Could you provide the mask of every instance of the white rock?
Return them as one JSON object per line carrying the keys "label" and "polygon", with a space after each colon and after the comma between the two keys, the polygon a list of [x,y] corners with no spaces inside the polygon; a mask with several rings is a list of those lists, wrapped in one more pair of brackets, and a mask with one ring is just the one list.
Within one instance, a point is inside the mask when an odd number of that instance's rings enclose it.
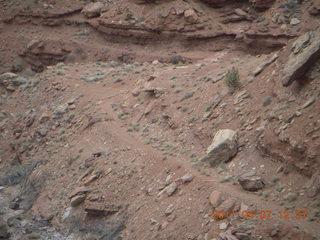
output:
{"label": "white rock", "polygon": [[293,25],[297,25],[302,22],[300,20],[296,18],[292,18],[290,21],[290,24]]}
{"label": "white rock", "polygon": [[219,229],[222,230],[226,230],[228,228],[228,224],[226,223],[222,223],[219,225]]}
{"label": "white rock", "polygon": [[88,4],[83,8],[82,12],[86,17],[91,18],[100,16],[100,14],[102,11],[104,7],[104,4],[101,2],[93,2]]}
{"label": "white rock", "polygon": [[226,129],[222,129],[224,130],[219,130],[215,135],[212,144],[208,147],[207,152],[207,154],[203,160],[208,161],[209,161],[211,166],[215,166],[221,163],[230,161],[236,154],[238,149],[237,142],[237,132],[232,130]]}

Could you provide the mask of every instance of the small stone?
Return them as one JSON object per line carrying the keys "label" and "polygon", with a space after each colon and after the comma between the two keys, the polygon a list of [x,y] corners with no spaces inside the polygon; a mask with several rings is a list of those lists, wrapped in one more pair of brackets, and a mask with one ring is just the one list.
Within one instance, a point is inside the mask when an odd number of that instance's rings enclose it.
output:
{"label": "small stone", "polygon": [[290,24],[293,25],[297,25],[302,22],[300,20],[296,18],[292,18],[290,21]]}
{"label": "small stone", "polygon": [[67,109],[67,106],[63,105],[59,105],[54,112],[56,116],[57,115],[64,115],[62,114],[66,113]]}
{"label": "small stone", "polygon": [[210,201],[210,205],[211,203],[212,207],[216,208],[217,207],[221,204],[222,201],[221,196],[222,198],[222,193],[219,191],[213,191],[210,195],[209,199]]}
{"label": "small stone", "polygon": [[281,173],[284,169],[284,167],[283,166],[279,166],[276,171],[276,173]]}
{"label": "small stone", "polygon": [[284,196],[284,199],[290,202],[291,202],[295,201],[298,197],[298,195],[294,193],[288,193],[288,194]]}
{"label": "small stone", "polygon": [[166,215],[168,216],[168,215],[172,214],[175,209],[175,208],[171,203],[167,208],[165,212]]}
{"label": "small stone", "polygon": [[182,178],[177,179],[177,181],[183,183],[184,184],[192,181],[194,177],[194,176],[190,174],[187,174],[181,177]]}
{"label": "small stone", "polygon": [[82,195],[77,195],[72,198],[70,203],[72,207],[75,207],[81,204],[85,200],[86,196],[85,194],[80,194]]}
{"label": "small stone", "polygon": [[86,193],[92,191],[88,188],[84,187],[79,187],[77,188],[70,194],[69,199],[73,198],[74,196]]}
{"label": "small stone", "polygon": [[48,131],[46,128],[40,128],[42,129],[38,129],[37,132],[41,137],[45,137],[47,135]]}
{"label": "small stone", "polygon": [[316,101],[316,97],[314,97],[316,96],[312,97],[299,108],[302,109],[306,108],[310,106]]}
{"label": "small stone", "polygon": [[151,225],[154,225],[158,223],[155,219],[151,218],[150,221]]}
{"label": "small stone", "polygon": [[113,214],[119,211],[119,207],[116,207],[112,205],[107,205],[100,203],[96,203],[90,202],[92,203],[87,203],[85,206],[85,211],[88,215],[95,216],[103,216]]}
{"label": "small stone", "polygon": [[246,12],[240,8],[236,8],[234,11],[235,14],[239,16],[247,16],[247,12]]}
{"label": "small stone", "polygon": [[240,210],[239,215],[242,219],[244,217],[243,213],[248,211],[249,207],[249,206],[243,203],[240,204]]}
{"label": "small stone", "polygon": [[219,225],[219,229],[222,230],[226,230],[228,227],[228,223],[222,223]]}
{"label": "small stone", "polygon": [[161,230],[165,229],[168,225],[169,223],[167,221],[163,222],[163,223],[159,225],[160,230]]}
{"label": "small stone", "polygon": [[197,13],[196,13],[194,9],[189,9],[185,11],[184,12],[184,16],[189,23],[193,24],[197,23],[198,19]]}
{"label": "small stone", "polygon": [[136,97],[140,95],[140,90],[139,89],[135,89],[131,92],[134,97]]}
{"label": "small stone", "polygon": [[[233,198],[227,198],[224,202],[215,209],[215,211],[219,212],[222,211],[224,213],[228,212],[231,213],[235,206],[236,202],[237,201]],[[228,215],[226,214],[224,214],[219,218],[222,219],[228,217]]]}
{"label": "small stone", "polygon": [[164,189],[168,196],[170,196],[175,192],[177,188],[177,184],[174,182],[171,183],[171,184]]}
{"label": "small stone", "polygon": [[268,96],[264,98],[262,102],[262,104],[264,107],[270,105],[271,101],[271,98],[272,97]]}
{"label": "small stone", "polygon": [[47,122],[50,118],[50,116],[46,114],[42,114],[39,120],[39,121],[41,124]]}

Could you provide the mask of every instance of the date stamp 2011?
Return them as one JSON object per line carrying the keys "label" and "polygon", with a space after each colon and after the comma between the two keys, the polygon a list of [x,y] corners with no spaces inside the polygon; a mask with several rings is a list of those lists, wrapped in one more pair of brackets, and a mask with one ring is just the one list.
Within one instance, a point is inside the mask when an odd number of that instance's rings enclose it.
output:
{"label": "date stamp 2011", "polygon": [[279,211],[264,210],[256,211],[251,210],[253,211],[247,210],[249,211],[244,211],[236,213],[235,211],[212,211],[211,219],[223,219],[231,217],[231,218],[235,218],[237,214],[244,219],[251,219],[255,218],[256,219],[260,219],[264,220],[269,219],[273,216],[274,216],[279,219],[283,220],[294,219],[305,219],[307,216],[307,210],[299,210],[291,211],[287,210]]}

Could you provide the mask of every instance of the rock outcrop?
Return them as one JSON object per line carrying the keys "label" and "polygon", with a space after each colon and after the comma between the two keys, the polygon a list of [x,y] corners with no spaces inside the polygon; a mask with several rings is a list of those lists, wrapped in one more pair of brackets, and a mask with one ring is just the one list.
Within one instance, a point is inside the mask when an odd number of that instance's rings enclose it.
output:
{"label": "rock outcrop", "polygon": [[285,65],[283,69],[283,78],[282,82],[283,86],[289,86],[292,82],[305,74],[306,72],[320,56],[320,29],[319,27],[314,31],[308,32],[300,37],[295,41],[291,50],[292,52],[289,57],[288,61]]}
{"label": "rock outcrop", "polygon": [[38,40],[34,40],[29,43],[27,47],[20,55],[31,65],[31,69],[36,72],[42,72],[46,66],[55,65],[56,63],[65,61],[65,60],[70,52],[71,51],[66,49],[63,43],[59,41],[52,41],[50,40],[46,41]]}

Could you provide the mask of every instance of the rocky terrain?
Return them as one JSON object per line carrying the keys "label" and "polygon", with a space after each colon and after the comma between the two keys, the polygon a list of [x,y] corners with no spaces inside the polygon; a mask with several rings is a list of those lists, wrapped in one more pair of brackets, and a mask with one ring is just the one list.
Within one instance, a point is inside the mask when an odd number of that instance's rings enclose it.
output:
{"label": "rocky terrain", "polygon": [[320,0],[251,0],[247,1],[219,0],[117,0],[86,1],[82,0],[0,0],[0,239],[126,240],[143,239],[180,240],[315,240],[320,238],[320,59]]}

